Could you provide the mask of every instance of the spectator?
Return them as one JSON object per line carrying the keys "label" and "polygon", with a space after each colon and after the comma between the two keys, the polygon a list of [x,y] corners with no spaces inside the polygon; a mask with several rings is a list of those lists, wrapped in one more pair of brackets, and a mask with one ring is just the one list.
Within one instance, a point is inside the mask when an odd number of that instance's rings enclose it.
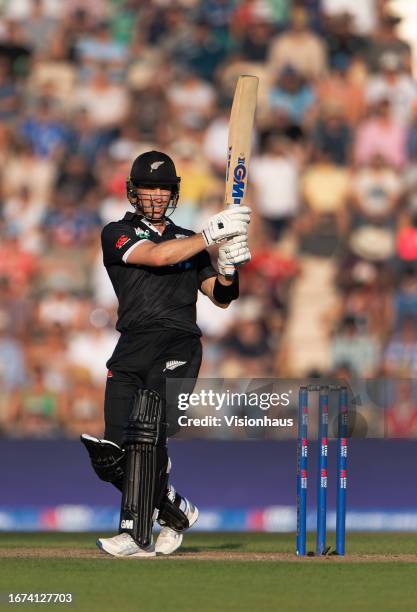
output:
{"label": "spectator", "polygon": [[[118,335],[112,330],[107,329],[102,325],[108,322],[108,316],[105,311],[101,311],[104,317],[99,319],[94,325],[91,321],[91,317],[88,325],[73,331],[68,340],[67,355],[70,365],[74,372],[82,373],[83,372],[91,377],[95,384],[99,385],[103,383],[107,374],[106,363],[107,359],[111,356]],[[91,359],[91,347],[94,346],[95,358]]]}
{"label": "spectator", "polygon": [[349,25],[353,31],[363,35],[368,35],[373,32],[377,25],[377,2],[374,0],[365,0],[358,3],[357,0],[322,0],[321,7],[327,19],[345,19],[348,15],[350,20]]}
{"label": "spectator", "polygon": [[354,27],[354,22],[353,15],[349,12],[340,12],[330,18],[328,25],[324,33],[328,51],[329,63],[332,68],[339,66],[342,62],[345,65],[349,64],[353,58],[359,56],[364,50],[366,46],[366,41],[363,37],[356,34]]}
{"label": "spectator", "polygon": [[18,100],[18,90],[14,81],[10,75],[10,68],[8,62],[0,56],[0,121],[5,122],[11,122],[15,120],[17,116],[19,98]]}
{"label": "spectator", "polygon": [[352,276],[351,280],[344,290],[341,296],[340,310],[338,314],[339,319],[345,316],[352,317],[355,321],[358,331],[366,333],[376,338],[384,339],[389,331],[392,321],[392,303],[388,284],[383,280],[383,276],[375,265],[362,261],[357,261],[351,268]]}
{"label": "spectator", "polygon": [[415,386],[411,380],[408,379],[392,380],[390,386],[393,387],[392,399],[389,403],[385,414],[386,424],[386,435],[391,438],[413,438],[417,437],[417,402]]}
{"label": "spectator", "polygon": [[69,247],[73,247],[77,245],[87,244],[99,227],[101,227],[101,219],[97,211],[89,209],[87,206],[78,206],[71,193],[65,193],[61,194],[56,194],[57,200],[56,205],[50,208],[46,214],[42,226],[50,245]]}
{"label": "spectator", "polygon": [[176,166],[181,177],[181,196],[182,202],[181,207],[178,207],[174,214],[175,223],[183,227],[195,227],[198,210],[213,185],[213,178],[205,159],[200,153],[196,145],[189,140],[182,140],[175,142],[174,151],[174,155],[177,161]]}
{"label": "spectator", "polygon": [[395,292],[393,300],[394,312],[394,323],[395,329],[399,329],[402,325],[405,319],[412,319],[417,323],[417,272],[413,267],[409,267],[404,270],[401,278],[399,286]]}
{"label": "spectator", "polygon": [[256,14],[249,27],[244,29],[238,43],[238,52],[242,59],[249,62],[265,63],[268,57],[269,48],[269,44],[274,31],[273,23],[271,21],[271,17],[266,14]]}
{"label": "spectator", "polygon": [[315,162],[308,167],[305,172],[302,181],[303,194],[307,205],[312,212],[317,215],[328,214],[337,215],[342,214],[348,198],[350,187],[350,174],[347,168],[337,165],[333,163],[327,150],[316,150],[315,155]]}
{"label": "spectator", "polygon": [[396,55],[400,63],[407,71],[411,71],[411,52],[410,45],[398,37],[396,30],[397,26],[402,20],[401,18],[385,11],[379,21],[379,26],[373,33],[367,49],[366,57],[369,68],[372,73],[378,72],[380,65],[381,56],[388,52],[392,53]]}
{"label": "spectator", "polygon": [[96,127],[89,113],[84,107],[74,113],[72,128],[68,144],[67,151],[70,155],[81,156],[90,166],[94,165],[99,155],[105,151],[108,144],[108,139],[107,134]]}
{"label": "spectator", "polygon": [[331,161],[338,165],[344,166],[347,165],[350,159],[350,150],[352,138],[352,130],[344,118],[342,109],[338,104],[333,101],[329,101],[326,103],[322,102],[322,115],[318,120],[315,125],[312,137],[313,144],[317,149],[327,151]]}
{"label": "spectator", "polygon": [[400,259],[405,262],[413,262],[417,261],[417,216],[416,212],[412,212],[404,218],[402,225],[398,230],[396,240],[396,251]]}
{"label": "spectator", "polygon": [[391,116],[391,110],[389,100],[385,99],[376,103],[371,110],[371,115],[360,124],[357,130],[354,151],[354,161],[358,164],[368,164],[374,156],[378,154],[385,157],[386,161],[394,166],[401,168],[407,162],[406,151],[406,132],[403,125]]}
{"label": "spectator", "polygon": [[159,30],[157,41],[158,46],[162,49],[166,57],[175,57],[177,65],[181,67],[186,67],[188,60],[188,54],[193,36],[193,23],[186,13],[186,9],[178,4],[172,4],[163,12],[163,16],[155,14],[155,25]]}
{"label": "spectator", "polygon": [[[211,29],[207,21],[201,19],[196,24],[194,28],[187,52],[187,68],[196,74],[204,81],[212,82],[217,68],[224,59],[226,54],[226,47]],[[264,48],[267,44],[264,40]]]}
{"label": "spectator", "polygon": [[204,155],[215,171],[218,176],[223,176],[227,157],[227,148],[230,111],[222,107],[220,112],[209,122],[204,132],[202,147]]}
{"label": "spectator", "polygon": [[248,299],[240,310],[239,317],[236,326],[232,329],[226,342],[226,346],[231,357],[235,356],[243,367],[242,376],[244,371],[246,376],[259,376],[262,374],[266,375],[267,371],[268,358],[270,355],[270,348],[268,342],[268,334],[261,318],[260,304],[254,299]]}
{"label": "spectator", "polygon": [[15,196],[6,199],[4,203],[3,212],[3,216],[7,231],[18,235],[20,245],[28,252],[40,253],[42,246],[42,236],[40,230],[41,223],[45,209],[45,202],[35,201],[31,196],[29,188],[23,185]]}
{"label": "spectator", "polygon": [[283,116],[288,123],[302,124],[307,122],[315,101],[315,97],[311,85],[303,80],[302,76],[290,64],[282,68],[275,85],[271,89],[269,99],[270,106],[273,116]]}
{"label": "spectator", "polygon": [[65,164],[61,164],[56,180],[55,187],[58,193],[70,193],[75,202],[81,203],[89,192],[96,186],[97,182],[93,174],[92,168],[88,164],[86,159],[81,155],[74,154],[66,156]]}
{"label": "spectator", "polygon": [[62,414],[63,406],[62,407],[63,398],[50,391],[45,383],[42,369],[40,368],[33,371],[29,384],[22,393],[19,401],[17,401],[9,418],[13,426],[13,434],[19,436],[42,437],[48,437],[57,435]]}
{"label": "spectator", "polygon": [[74,377],[73,383],[66,399],[63,418],[66,433],[72,437],[78,437],[82,432],[89,431],[93,436],[101,437],[103,429],[102,400],[102,392],[100,388],[94,385],[87,375],[80,373]]}
{"label": "spectator", "polygon": [[23,387],[26,381],[26,370],[24,353],[22,344],[10,335],[9,328],[10,318],[7,312],[2,310],[0,314],[0,388],[6,392],[10,392]]}
{"label": "spectator", "polygon": [[307,13],[303,7],[298,6],[293,9],[292,16],[291,27],[285,32],[276,36],[271,42],[268,67],[272,75],[279,74],[286,65],[290,65],[303,76],[308,79],[317,79],[323,76],[327,69],[325,49],[322,41],[313,31],[309,29],[307,21]]}
{"label": "spectator", "polygon": [[320,105],[323,107],[330,103],[336,106],[340,109],[341,115],[354,127],[363,116],[365,111],[365,98],[363,85],[353,78],[352,70],[348,62],[340,58],[334,58],[332,71],[327,74],[317,85],[317,93]]}
{"label": "spectator", "polygon": [[54,177],[56,170],[53,160],[36,157],[34,147],[26,142],[20,141],[15,144],[15,149],[11,151],[11,155],[0,170],[3,188],[3,194],[7,197],[13,196],[20,192],[23,186],[30,190],[31,198],[36,201],[48,203],[52,190]]}
{"label": "spectator", "polygon": [[21,132],[24,139],[33,149],[35,155],[41,158],[58,158],[65,148],[69,137],[69,132],[61,117],[59,117],[52,107],[51,100],[45,98],[41,98],[38,103],[34,113],[23,119],[21,127]]}
{"label": "spectator", "polygon": [[62,327],[58,324],[53,324],[46,327],[40,326],[34,316],[34,323],[38,332],[32,337],[30,346],[26,348],[26,358],[29,371],[43,370],[43,379],[47,388],[53,393],[64,395],[71,386],[70,370],[67,357],[67,341],[68,329]]}
{"label": "spectator", "polygon": [[28,41],[20,24],[17,21],[9,20],[4,23],[5,31],[0,42],[0,58],[5,59],[10,66],[13,77],[26,77],[29,73],[31,60],[33,51]]}
{"label": "spectator", "polygon": [[331,349],[333,369],[347,365],[355,376],[366,378],[375,376],[379,365],[379,348],[374,338],[365,332],[360,332],[357,326],[355,319],[351,316],[346,316],[342,322],[340,329],[333,339]]}
{"label": "spectator", "polygon": [[49,293],[39,300],[37,316],[38,322],[41,328],[47,328],[58,325],[61,329],[77,327],[80,321],[81,309],[81,301],[71,294],[71,288],[68,282],[65,278],[56,278]]}
{"label": "spectator", "polygon": [[416,321],[410,317],[404,317],[398,331],[394,333],[387,345],[384,356],[384,371],[387,376],[413,378],[417,375],[417,332]]}
{"label": "spectator", "polygon": [[170,128],[164,119],[168,114],[167,84],[163,82],[163,78],[158,79],[154,76],[152,82],[140,91],[140,97],[141,103],[132,105],[130,111],[129,119],[135,126],[141,135],[142,145],[147,142],[152,143],[158,140],[159,131],[163,129],[165,134],[169,133]]}
{"label": "spectator", "polygon": [[186,70],[179,81],[174,83],[168,88],[167,95],[168,101],[170,105],[171,112],[183,126],[190,128],[200,128],[205,126],[209,118],[211,118],[214,108],[215,100],[215,89],[208,83],[199,78],[196,74]]}
{"label": "spectator", "polygon": [[15,283],[20,284],[22,288],[28,289],[29,285],[34,282],[36,275],[39,270],[39,259],[34,254],[29,252],[25,249],[25,245],[20,245],[18,235],[14,229],[9,229],[2,237],[0,245],[0,277],[4,277],[11,283]]}
{"label": "spectator", "polygon": [[391,111],[394,118],[398,121],[408,123],[411,115],[413,106],[417,98],[417,84],[409,74],[404,72],[404,69],[399,58],[395,53],[389,52],[385,52],[379,59],[380,68],[381,72],[371,77],[368,84],[367,91],[367,96],[369,104],[374,104],[381,100],[389,100]]}
{"label": "spectator", "polygon": [[22,30],[27,41],[35,53],[47,52],[48,51],[52,36],[57,26],[57,21],[46,13],[44,6],[44,2],[41,0],[31,0],[31,5],[29,13],[22,22]]}
{"label": "spectator", "polygon": [[28,294],[28,290],[21,285],[11,282],[10,278],[4,276],[0,278],[0,313],[6,313],[7,323],[7,330],[11,337],[20,341],[24,341],[30,338],[31,326],[34,308],[34,301]]}
{"label": "spectator", "polygon": [[[415,163],[409,170],[411,171],[410,173],[414,178],[413,182],[415,187],[416,181],[416,173],[417,151],[417,102],[415,102],[411,110],[410,119],[408,127],[407,136],[407,155],[410,161]],[[409,186],[410,184],[410,180],[406,175],[406,181]]]}
{"label": "spectator", "polygon": [[126,48],[117,41],[113,39],[109,23],[105,21],[99,21],[87,35],[81,35],[78,39],[76,47],[76,51],[82,65],[87,70],[85,71],[88,75],[88,69],[94,69],[97,64],[106,64],[109,71],[119,71],[115,72],[116,76],[120,77],[127,62],[128,56]]}
{"label": "spectator", "polygon": [[392,167],[387,163],[382,155],[376,155],[371,159],[369,164],[356,170],[353,175],[352,180],[352,191],[353,201],[357,211],[358,216],[357,223],[372,222],[380,223],[384,222],[389,225],[392,225],[395,219],[395,212],[400,200],[402,185],[401,177],[396,169]]}
{"label": "spectator", "polygon": [[75,110],[85,109],[94,128],[102,133],[108,143],[116,136],[118,125],[125,120],[128,114],[130,103],[128,93],[122,85],[110,81],[106,65],[101,64],[95,70],[90,78],[76,89],[74,93],[74,106]]}
{"label": "spectator", "polygon": [[33,94],[42,90],[47,85],[53,83],[56,98],[64,109],[70,108],[71,103],[71,99],[76,78],[76,69],[70,60],[70,51],[66,42],[64,32],[56,30],[52,38],[48,44],[48,52],[38,55],[34,59],[28,83],[28,91]]}
{"label": "spectator", "polygon": [[[251,164],[251,175],[255,190],[257,209],[263,220],[267,225],[272,240],[278,239],[294,218],[299,208],[299,191],[298,187],[299,171],[297,163],[291,154],[289,142],[276,134],[272,133],[266,138],[265,148],[261,155],[254,158]],[[280,186],[278,192],[276,185]]]}

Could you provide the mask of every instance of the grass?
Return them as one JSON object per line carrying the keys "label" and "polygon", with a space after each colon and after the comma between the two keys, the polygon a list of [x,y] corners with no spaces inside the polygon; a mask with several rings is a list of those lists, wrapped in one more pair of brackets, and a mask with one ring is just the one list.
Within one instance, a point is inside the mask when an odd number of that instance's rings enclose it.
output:
{"label": "grass", "polygon": [[[95,534],[46,533],[20,534],[1,534],[1,549],[8,549],[9,558],[0,558],[0,591],[4,600],[6,592],[72,592],[76,601],[69,609],[101,611],[113,610],[176,611],[200,611],[321,610],[327,606],[334,611],[361,610],[395,611],[416,609],[417,596],[417,563],[399,560],[395,555],[417,555],[417,534],[349,534],[348,547],[350,553],[379,555],[377,560],[360,560],[305,559],[298,561],[206,560],[175,558],[156,560],[117,560],[105,557],[93,558],[42,558],[42,548],[56,548],[58,552],[79,548],[93,551]],[[188,534],[182,550],[190,553],[203,551],[266,553],[274,552],[291,553],[294,549],[294,536],[286,534],[244,533]],[[20,547],[39,549],[40,557],[25,557]],[[43,604],[41,609],[57,607]]]}

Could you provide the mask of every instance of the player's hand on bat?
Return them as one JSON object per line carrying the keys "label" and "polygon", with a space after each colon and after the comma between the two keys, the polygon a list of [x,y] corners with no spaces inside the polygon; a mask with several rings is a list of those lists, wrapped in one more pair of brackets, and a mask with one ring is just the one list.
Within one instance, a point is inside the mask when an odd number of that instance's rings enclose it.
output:
{"label": "player's hand on bat", "polygon": [[236,236],[243,236],[247,235],[248,227],[251,211],[249,207],[245,206],[241,207],[231,207],[217,214],[210,218],[205,228],[203,228],[202,233],[206,246],[221,242],[229,238]]}
{"label": "player's hand on bat", "polygon": [[248,245],[247,236],[240,235],[230,239],[219,247],[218,256],[218,272],[225,276],[230,276],[233,274],[236,267],[249,262],[251,258],[251,254]]}

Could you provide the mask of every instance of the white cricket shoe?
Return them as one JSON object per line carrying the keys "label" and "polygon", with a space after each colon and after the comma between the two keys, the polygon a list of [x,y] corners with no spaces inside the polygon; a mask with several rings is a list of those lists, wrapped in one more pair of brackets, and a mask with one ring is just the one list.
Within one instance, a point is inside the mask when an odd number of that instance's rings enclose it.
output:
{"label": "white cricket shoe", "polygon": [[[155,552],[159,554],[168,555],[176,551],[182,544],[184,532],[178,532],[171,528],[166,526],[162,526],[155,545]],[[183,497],[184,505],[183,512],[187,517],[189,524],[189,526],[187,530],[192,527],[198,519],[199,511],[196,506],[184,498]]]}
{"label": "white cricket shoe", "polygon": [[156,557],[155,548],[152,543],[148,548],[144,549],[138,546],[129,533],[122,533],[110,538],[101,538],[97,540],[96,545],[102,550],[115,557],[132,558],[143,558]]}
{"label": "white cricket shoe", "polygon": [[157,539],[155,547],[155,552],[159,554],[167,555],[171,554],[177,550],[181,546],[183,538],[183,533],[176,532],[176,531],[169,527],[162,527]]}

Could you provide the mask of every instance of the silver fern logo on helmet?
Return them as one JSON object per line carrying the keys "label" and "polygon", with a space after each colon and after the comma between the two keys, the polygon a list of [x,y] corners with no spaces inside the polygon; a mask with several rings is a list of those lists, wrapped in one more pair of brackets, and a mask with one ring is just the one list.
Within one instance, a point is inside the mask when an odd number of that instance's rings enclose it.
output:
{"label": "silver fern logo on helmet", "polygon": [[161,161],[157,161],[153,162],[150,166],[151,170],[150,169],[151,174],[153,170],[157,170],[161,165],[165,163],[165,161],[163,160]]}

